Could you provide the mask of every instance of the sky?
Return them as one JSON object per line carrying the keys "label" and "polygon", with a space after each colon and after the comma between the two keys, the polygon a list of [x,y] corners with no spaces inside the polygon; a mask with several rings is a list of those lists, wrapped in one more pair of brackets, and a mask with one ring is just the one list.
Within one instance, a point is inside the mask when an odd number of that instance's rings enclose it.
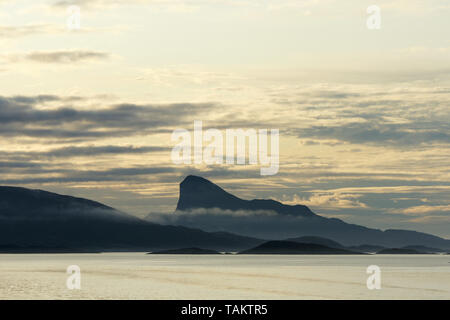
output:
{"label": "sky", "polygon": [[[446,0],[169,0],[115,0],[43,1],[0,0],[0,184],[35,188],[93,199],[140,217],[153,213],[172,213],[178,199],[178,185],[186,175],[195,174],[209,179],[242,198],[271,198],[289,204],[305,204],[318,214],[372,227],[413,229],[450,238],[450,3]],[[202,120],[204,128],[231,129],[280,129],[280,167],[277,175],[261,176],[258,165],[177,165],[171,161],[172,131],[181,128],[192,131],[195,120]],[[380,8],[380,29],[369,29],[367,8],[373,4]],[[80,29],[67,28],[71,4],[80,8]]]}

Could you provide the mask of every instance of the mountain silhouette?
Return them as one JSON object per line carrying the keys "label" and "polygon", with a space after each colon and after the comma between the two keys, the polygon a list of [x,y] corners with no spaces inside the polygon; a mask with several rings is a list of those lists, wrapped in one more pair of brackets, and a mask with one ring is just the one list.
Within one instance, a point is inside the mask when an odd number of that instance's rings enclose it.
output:
{"label": "mountain silhouette", "polygon": [[313,236],[301,236],[303,237],[291,238],[285,240],[288,241],[302,243],[308,243],[317,244],[325,246],[332,248],[336,248],[343,249],[346,247],[336,241],[329,239],[321,237]]}
{"label": "mountain silhouette", "polygon": [[397,248],[385,248],[387,249],[383,249],[377,252],[377,254],[417,254],[428,254],[425,252],[421,252],[413,249]]}
{"label": "mountain silhouette", "polygon": [[45,252],[117,250],[141,250],[168,249],[180,247],[201,247],[206,249],[229,250],[243,249],[262,242],[261,240],[236,235],[228,233],[210,233],[191,228],[171,226],[164,226],[152,223],[121,212],[95,201],[52,193],[40,190],[33,190],[15,187],[0,187],[0,252]]}
{"label": "mountain silhouette", "polygon": [[189,175],[181,182],[179,199],[176,210],[181,211],[185,211],[198,209],[219,208],[217,209],[236,211],[240,210],[253,211],[273,211],[279,214],[288,215],[292,215],[308,217],[316,216],[307,206],[301,205],[290,206],[284,205],[277,201],[256,199],[254,200],[244,200],[233,195],[227,192],[215,184],[206,179],[197,176]]}
{"label": "mountain silhouette", "polygon": [[363,245],[352,246],[348,247],[349,250],[361,252],[370,253],[375,253],[385,248],[386,247],[377,245],[361,244]]}
{"label": "mountain silhouette", "polygon": [[[216,211],[207,222],[196,226],[208,231],[225,231],[255,237],[269,239],[275,239],[274,234],[279,233],[280,235],[295,234],[293,241],[302,242],[294,238],[308,236],[321,237],[337,242],[333,245],[328,243],[332,247],[342,244],[344,247],[366,245],[385,247],[402,247],[410,245],[419,245],[444,249],[450,248],[450,241],[436,236],[416,231],[387,229],[383,231],[345,222],[339,219],[323,217],[312,212],[306,205],[286,205],[274,200],[244,200],[226,191],[210,181],[201,177],[189,175],[181,182],[179,199],[176,211],[181,218],[180,213],[187,213],[200,209],[213,212],[217,210],[254,212],[261,211],[271,212],[275,214],[267,224],[262,226],[261,217],[256,217],[251,221],[245,216],[237,214],[225,220],[224,215],[219,218]],[[196,224],[196,221],[202,222],[206,219],[202,216],[200,220],[191,219],[180,220],[182,225]],[[282,225],[277,225],[279,221],[288,221]],[[261,232],[261,228],[266,228],[266,235]],[[279,240],[289,238],[279,236]],[[222,225],[218,225],[218,221],[223,221]],[[294,223],[292,218],[297,218]],[[226,221],[228,225],[224,227]]]}
{"label": "mountain silhouette", "polygon": [[353,252],[349,250],[328,247],[323,245],[311,243],[302,243],[291,241],[268,241],[254,248],[242,251],[240,254],[362,254],[359,252]]}
{"label": "mountain silhouette", "polygon": [[428,253],[442,253],[446,251],[438,248],[432,248],[424,246],[416,245],[410,245],[412,246],[407,246],[400,249],[410,249],[415,250],[419,252]]}
{"label": "mountain silhouette", "polygon": [[[0,252],[40,252],[89,251],[136,250],[149,251],[182,248],[200,248],[221,251],[238,251],[257,246],[266,241],[275,238],[251,236],[262,227],[259,223],[260,216],[247,218],[252,224],[242,224],[243,218],[239,214],[229,217],[236,220],[236,228],[202,231],[198,225],[190,226],[181,224],[173,225],[163,225],[146,221],[95,201],[38,190],[15,187],[0,187]],[[274,228],[274,221],[287,218],[288,224],[284,224],[282,228],[291,229],[296,235],[291,242],[321,245],[335,249],[346,249],[350,246],[368,245],[392,248],[401,248],[407,246],[422,246],[447,250],[450,249],[450,241],[429,234],[405,230],[380,230],[347,223],[339,219],[323,217],[312,212],[308,207],[299,205],[291,206],[272,200],[245,200],[232,195],[213,183],[201,177],[187,176],[180,185],[180,196],[177,207],[179,213],[189,212],[196,209],[257,212],[262,211],[272,212],[269,228]],[[293,217],[298,220],[296,224],[290,223]],[[280,230],[280,236],[284,235],[286,230]],[[214,225],[221,224],[216,220]],[[211,219],[217,219],[214,214]]]}
{"label": "mountain silhouette", "polygon": [[187,254],[192,255],[192,254],[196,255],[207,254],[220,254],[218,251],[205,249],[199,248],[182,248],[178,249],[174,249],[157,251],[149,253],[150,254]]}

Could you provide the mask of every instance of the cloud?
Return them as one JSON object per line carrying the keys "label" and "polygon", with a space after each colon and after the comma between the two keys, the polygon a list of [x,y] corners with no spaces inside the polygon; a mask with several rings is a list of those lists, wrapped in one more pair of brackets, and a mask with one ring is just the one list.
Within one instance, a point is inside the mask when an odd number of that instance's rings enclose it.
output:
{"label": "cloud", "polygon": [[231,210],[224,210],[216,208],[212,208],[208,209],[201,208],[189,211],[176,211],[170,215],[164,215],[164,219],[167,219],[171,220],[176,221],[180,219],[180,217],[186,217],[191,216],[189,217],[213,216],[223,216],[240,218],[247,217],[273,217],[278,215],[276,212],[272,211],[257,210],[251,211],[239,210],[235,211]]}
{"label": "cloud", "polygon": [[401,146],[405,146],[421,144],[427,144],[436,142],[450,144],[450,125],[443,123],[440,125],[431,127],[426,123],[399,124],[379,123],[372,122],[370,123],[351,123],[339,126],[314,126],[300,130],[298,135],[301,139],[306,137],[320,139],[329,139],[334,138],[343,141],[358,144],[379,144]]}
{"label": "cloud", "polygon": [[450,205],[437,205],[433,206],[423,205],[421,206],[417,206],[399,209],[394,209],[390,211],[392,213],[408,215],[417,216],[423,215],[431,213],[438,213],[436,212],[445,213],[450,213]]}
{"label": "cloud", "polygon": [[107,145],[105,146],[74,146],[58,148],[43,152],[0,152],[0,156],[6,156],[26,158],[30,159],[43,158],[62,158],[83,157],[90,156],[111,155],[140,154],[158,152],[169,152],[172,148],[159,146],[145,146],[141,147],[129,146],[123,146]]}
{"label": "cloud", "polygon": [[38,154],[42,156],[53,157],[68,157],[91,156],[95,156],[105,154],[110,154],[114,155],[121,154],[139,154],[155,152],[167,152],[172,149],[167,147],[153,146],[142,147],[124,146],[116,146],[110,145],[108,146],[98,146],[76,147],[67,147],[55,149],[44,153]]}
{"label": "cloud", "polygon": [[190,84],[203,85],[201,86],[216,84],[225,86],[228,84],[238,80],[245,80],[245,78],[229,72],[215,72],[199,69],[184,65],[179,65],[175,66],[171,66],[163,68],[147,68],[140,71],[142,75],[137,78],[140,80],[147,80],[157,85],[172,86],[177,83],[186,84]]}
{"label": "cloud", "polygon": [[434,144],[450,144],[450,131],[448,101],[448,87],[405,87],[389,88],[351,85],[349,86],[328,86],[321,88],[294,89],[286,92],[282,90],[272,93],[272,103],[280,105],[281,116],[289,110],[290,117],[298,121],[286,123],[286,117],[280,118],[284,123],[279,125],[285,133],[306,141],[311,140],[315,143],[331,141],[363,145],[390,147],[403,149]]}
{"label": "cloud", "polygon": [[415,218],[408,221],[411,222],[421,224],[427,223],[432,224],[437,223],[449,223],[450,221],[450,216],[444,216],[428,215],[430,216],[426,216]]}
{"label": "cloud", "polygon": [[28,53],[23,54],[19,53],[15,54],[7,54],[2,56],[6,59],[12,63],[16,63],[25,61],[29,61],[34,63],[57,64],[69,64],[73,63],[90,61],[95,60],[104,60],[109,58],[110,54],[103,52],[84,50],[61,50],[57,51],[36,51]]}
{"label": "cloud", "polygon": [[49,102],[57,101],[61,101],[61,98],[55,95],[39,95],[35,96],[15,96],[8,99],[16,103],[25,104],[35,104]]}
{"label": "cloud", "polygon": [[52,102],[71,102],[84,100],[84,98],[82,97],[76,96],[62,97],[55,95],[45,95],[27,96],[20,95],[16,96],[10,97],[8,99],[13,102],[21,104],[27,104],[32,105],[45,103]]}
{"label": "cloud", "polygon": [[194,0],[129,0],[125,2],[121,0],[59,0],[54,3],[54,7],[62,7],[64,8],[70,5],[77,5],[83,8],[90,9],[101,9],[128,5],[141,5],[161,7],[172,8],[194,7],[210,5],[220,5],[239,6],[258,5],[261,3],[257,0],[250,0],[246,1],[238,0],[216,0],[212,1]]}
{"label": "cloud", "polygon": [[32,98],[31,104],[27,99],[14,97],[10,98],[0,97],[0,136],[24,136],[40,138],[44,137],[65,139],[76,138],[94,138],[133,135],[141,135],[152,132],[171,132],[180,125],[188,123],[186,119],[190,119],[201,112],[203,116],[211,111],[216,105],[211,103],[180,103],[156,105],[119,104],[112,106],[87,110],[70,107],[63,107],[48,109],[42,109],[34,106],[36,98]]}
{"label": "cloud", "polygon": [[[258,237],[268,239],[285,239],[291,237],[296,237],[305,232],[304,228],[311,222],[307,219],[300,217],[288,215],[281,215],[268,211],[238,211],[236,212],[217,209],[203,209],[166,214],[162,213],[151,213],[145,218],[149,221],[162,224],[179,225],[194,228],[198,228],[212,232],[219,232],[224,231],[237,233],[243,235]],[[314,223],[310,225],[313,227]]]}
{"label": "cloud", "polygon": [[282,198],[283,203],[292,205],[299,204],[306,205],[312,207],[324,208],[333,209],[344,209],[367,208],[367,205],[357,200],[362,195],[354,194],[345,194],[329,192],[323,192],[319,193],[314,193],[306,199],[306,197],[302,198],[296,194],[293,195],[291,200],[286,201],[286,197]]}
{"label": "cloud", "polygon": [[158,165],[152,166],[146,165],[124,166],[120,166],[115,162],[111,163],[112,167],[105,169],[101,169],[101,166],[88,170],[76,167],[70,162],[56,163],[41,161],[42,162],[10,161],[0,162],[0,171],[3,175],[1,181],[4,184],[37,184],[60,183],[95,182],[99,183],[106,182],[126,182],[134,185],[156,183],[179,183],[183,177],[192,174],[197,175],[201,175],[208,178],[251,178],[256,179],[260,177],[259,168],[244,168],[240,170],[233,169],[232,166],[206,168],[191,166],[186,166]]}
{"label": "cloud", "polygon": [[6,26],[4,25],[0,26],[0,38],[17,38],[22,37],[39,34],[52,34],[60,32],[64,30],[63,28],[54,25],[46,24],[31,24],[33,25],[13,26]]}
{"label": "cloud", "polygon": [[1,183],[8,184],[21,184],[64,183],[87,182],[129,181],[134,179],[134,182],[137,183],[136,179],[150,175],[176,172],[176,167],[164,167],[160,166],[148,167],[142,166],[140,167],[133,167],[115,168],[104,170],[82,170],[60,169],[40,170],[34,172],[45,174],[45,176],[29,176],[7,179],[9,178],[3,178]]}
{"label": "cloud", "polygon": [[17,168],[34,168],[41,167],[41,165],[37,163],[31,162],[25,162],[7,161],[0,161],[0,169],[4,169],[4,168],[8,169]]}

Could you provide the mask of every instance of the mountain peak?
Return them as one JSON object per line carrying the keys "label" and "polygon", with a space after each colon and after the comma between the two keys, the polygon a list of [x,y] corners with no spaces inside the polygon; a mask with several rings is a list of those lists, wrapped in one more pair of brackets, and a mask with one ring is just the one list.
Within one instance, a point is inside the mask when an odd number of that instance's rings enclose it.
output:
{"label": "mountain peak", "polygon": [[227,202],[232,201],[240,200],[240,199],[232,195],[207,179],[198,176],[188,175],[180,184],[180,194],[177,209],[181,211],[202,208],[222,208]]}
{"label": "mountain peak", "polygon": [[188,175],[180,184],[180,185],[189,186],[190,188],[194,187],[198,187],[203,185],[207,186],[208,185],[214,185],[212,182],[202,177],[193,175]]}
{"label": "mountain peak", "polygon": [[229,193],[217,185],[206,179],[198,176],[188,175],[180,184],[180,194],[176,211],[186,211],[196,209],[207,209],[216,208],[224,210],[237,211],[273,211],[280,214],[311,217],[316,216],[308,207],[301,205],[292,206],[283,204],[274,200],[262,200],[258,199],[250,200],[245,200],[237,197]]}

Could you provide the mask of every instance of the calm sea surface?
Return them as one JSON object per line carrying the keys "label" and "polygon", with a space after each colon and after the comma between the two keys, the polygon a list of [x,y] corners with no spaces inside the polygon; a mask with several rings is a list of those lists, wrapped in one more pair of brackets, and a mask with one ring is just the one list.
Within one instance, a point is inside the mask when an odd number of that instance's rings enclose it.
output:
{"label": "calm sea surface", "polygon": [[[365,256],[301,255],[247,255],[147,255],[143,253],[104,253],[97,254],[0,254],[0,299],[450,299],[450,255],[369,255]],[[381,270],[381,290],[368,290],[366,284],[367,276],[366,270],[369,265],[378,265]],[[81,270],[81,290],[68,290],[66,284],[68,276],[66,270],[69,265],[78,265]]]}

